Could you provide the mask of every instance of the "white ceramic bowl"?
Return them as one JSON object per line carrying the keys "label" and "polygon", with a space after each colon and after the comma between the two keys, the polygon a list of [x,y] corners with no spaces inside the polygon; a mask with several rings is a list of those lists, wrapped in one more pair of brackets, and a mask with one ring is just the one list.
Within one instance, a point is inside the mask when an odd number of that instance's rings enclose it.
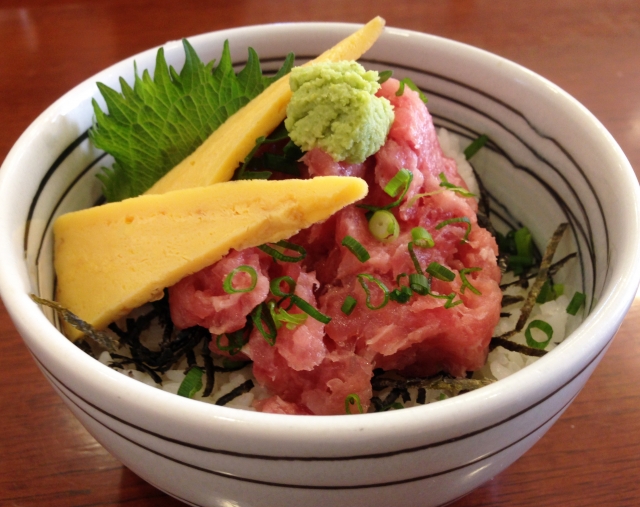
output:
{"label": "white ceramic bowl", "polygon": [[[56,215],[95,203],[100,189],[93,175],[106,160],[88,142],[86,133],[92,122],[91,98],[99,98],[96,80],[115,87],[119,76],[132,80],[134,57],[139,69],[154,68],[155,48],[121,62],[79,85],[46,110],[26,131],[9,154],[0,172],[0,243],[4,257],[0,267],[0,287],[5,305],[43,373],[91,434],[129,468],[160,489],[192,505],[263,506],[301,505],[436,506],[456,499],[501,471],[531,447],[549,428],[573,400],[606,351],[636,292],[640,275],[638,184],[627,160],[611,136],[587,110],[560,89],[526,69],[484,51],[433,36],[389,28],[361,62],[374,69],[394,69],[398,77],[408,76],[426,91],[434,121],[469,139],[486,132],[493,142],[476,163],[489,190],[530,227],[542,247],[558,223],[569,220],[580,262],[569,278],[588,295],[589,316],[560,346],[528,368],[488,387],[434,404],[403,410],[357,416],[301,417],[254,413],[200,403],[157,390],[118,373],[90,358],[64,338],[42,310],[27,297],[30,292],[52,297],[51,224]],[[258,26],[206,34],[189,39],[205,62],[218,57],[224,40],[229,38],[234,62],[245,60],[247,46],[255,47],[268,68],[275,68],[289,50],[303,59],[316,55],[356,29],[355,25],[314,23]],[[184,58],[180,41],[165,44],[168,62],[179,68]]]}

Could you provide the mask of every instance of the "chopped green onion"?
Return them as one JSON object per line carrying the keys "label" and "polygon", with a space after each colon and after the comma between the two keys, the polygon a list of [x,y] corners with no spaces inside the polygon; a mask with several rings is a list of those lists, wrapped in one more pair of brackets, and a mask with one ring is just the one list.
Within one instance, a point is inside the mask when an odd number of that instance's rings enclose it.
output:
{"label": "chopped green onion", "polygon": [[341,308],[341,310],[344,314],[348,316],[352,313],[355,308],[357,304],[357,300],[352,296],[348,295],[345,299]]}
{"label": "chopped green onion", "polygon": [[509,270],[513,270],[516,275],[521,274],[525,268],[529,267],[534,265],[535,259],[531,256],[509,255],[507,259],[507,267]]}
{"label": "chopped green onion", "polygon": [[463,197],[474,197],[475,195],[463,187],[457,186],[447,180],[446,176],[442,171],[439,175],[439,179],[441,180],[440,186],[452,191]]}
{"label": "chopped green onion", "polygon": [[439,230],[448,225],[455,223],[467,223],[467,230],[461,242],[461,243],[465,243],[468,241],[468,237],[470,233],[472,228],[471,223],[468,217],[461,217],[457,218],[452,218],[444,221],[435,226],[436,230]]}
{"label": "chopped green onion", "polygon": [[394,71],[390,70],[386,70],[384,71],[380,71],[378,74],[378,83],[381,84],[388,80],[388,79],[392,77]]}
{"label": "chopped green onion", "polygon": [[468,160],[474,156],[486,143],[488,141],[488,137],[483,134],[476,139],[469,145],[467,147],[464,151],[465,158]]}
{"label": "chopped green onion", "polygon": [[533,257],[533,248],[532,237],[530,231],[525,227],[520,228],[514,234],[514,238],[516,250],[518,256],[527,257]]}
{"label": "chopped green onion", "polygon": [[[241,265],[232,270],[225,278],[223,284],[223,289],[226,293],[230,294],[235,293],[244,293],[252,291],[256,287],[257,281],[258,276],[256,271],[253,267],[246,265]],[[249,274],[251,278],[251,284],[248,288],[242,289],[236,289],[233,285],[233,279],[236,273],[241,272]]]}
{"label": "chopped green onion", "polygon": [[269,137],[261,136],[256,139],[254,147],[245,158],[241,167],[237,173],[234,179],[268,179],[271,175],[269,171],[261,173],[252,171],[247,171],[249,165],[256,153],[263,144],[279,142],[287,138],[289,133],[283,125],[275,130]]}
{"label": "chopped green onion", "polygon": [[[553,328],[547,322],[540,320],[534,320],[530,322],[525,331],[526,342],[529,347],[537,349],[545,349],[551,340],[553,335]],[[532,335],[531,329],[538,329],[545,333],[547,340],[542,342],[535,340]]]}
{"label": "chopped green onion", "polygon": [[412,177],[412,172],[402,167],[396,174],[387,184],[384,188],[384,192],[392,197],[396,197],[401,187],[406,188],[407,184],[411,181]]}
{"label": "chopped green onion", "polygon": [[372,235],[378,240],[382,242],[388,242],[396,239],[399,235],[400,228],[397,220],[391,211],[384,210],[378,210],[373,214],[369,220],[369,229]]}
{"label": "chopped green onion", "polygon": [[255,307],[251,313],[251,317],[254,325],[262,335],[269,345],[273,346],[275,343],[277,335],[277,330],[275,322],[266,303],[264,302]]}
{"label": "chopped green onion", "polygon": [[402,286],[397,288],[390,292],[389,296],[390,300],[403,304],[407,303],[410,299],[413,293],[412,289],[408,286]]}
{"label": "chopped green onion", "polygon": [[421,90],[417,86],[410,78],[407,77],[399,81],[399,87],[396,93],[396,96],[402,96],[404,92],[405,85],[412,90],[418,93],[421,100],[426,104],[428,100]]}
{"label": "chopped green onion", "polygon": [[405,277],[409,278],[407,273],[400,273],[396,278],[396,284],[400,286],[400,280]]}
{"label": "chopped green onion", "polygon": [[462,303],[462,300],[454,301],[456,294],[455,292],[446,295],[442,294],[435,294],[432,292],[430,292],[429,295],[435,298],[440,299],[445,299],[446,302],[443,308],[448,309],[458,305]]}
{"label": "chopped green onion", "polygon": [[284,262],[296,263],[303,260],[306,256],[306,250],[301,246],[283,240],[274,244],[284,250],[291,250],[299,253],[299,256],[292,256],[286,255],[282,252],[266,244],[258,246],[258,248],[272,257],[276,260]]}
{"label": "chopped green onion", "polygon": [[363,263],[370,259],[370,255],[366,249],[354,238],[348,235],[343,238],[341,245],[347,248],[350,252],[354,254],[359,261]]}
{"label": "chopped green onion", "polygon": [[420,273],[413,273],[409,275],[409,285],[412,290],[413,291],[420,295],[426,295],[430,293],[431,287],[430,279],[427,278],[424,274]]}
{"label": "chopped green onion", "polygon": [[413,248],[414,244],[413,242],[409,242],[408,244],[408,248],[409,254],[411,258],[417,273],[421,274],[424,272],[423,271],[418,260]]}
{"label": "chopped green onion", "polygon": [[[271,293],[277,297],[288,297],[295,293],[296,283],[291,276],[283,276],[273,279],[270,283],[270,289]],[[288,292],[283,292],[280,287],[282,283],[286,283],[288,286]]]}
{"label": "chopped green onion", "polygon": [[219,350],[228,352],[230,356],[238,353],[246,343],[245,336],[245,329],[241,329],[236,331],[224,334],[227,338],[228,344],[227,346],[223,346],[220,342],[222,335],[216,336],[216,345]]}
{"label": "chopped green onion", "polygon": [[556,285],[551,283],[549,279],[547,279],[542,286],[538,295],[536,299],[536,303],[541,304],[557,299],[558,295],[556,291]]}
{"label": "chopped green onion", "polygon": [[408,179],[400,196],[393,202],[387,205],[383,206],[376,206],[361,204],[356,205],[357,207],[369,210],[369,211],[388,210],[395,207],[399,206],[406,194],[409,188],[413,178],[413,173],[405,169],[401,169],[401,171],[408,171],[409,175]]}
{"label": "chopped green onion", "polygon": [[298,313],[294,314],[288,313],[285,309],[277,307],[275,301],[269,301],[268,306],[277,329],[281,328],[284,323],[287,329],[292,330],[296,327],[306,322],[309,314],[303,313]]}
{"label": "chopped green onion", "polygon": [[350,407],[352,405],[356,405],[359,413],[362,414],[363,412],[363,408],[358,394],[349,394],[345,399],[345,414],[352,414]]}
{"label": "chopped green onion", "polygon": [[435,242],[429,232],[425,228],[421,227],[416,227],[411,230],[411,235],[413,240],[413,244],[418,247],[425,248],[431,248],[435,246]]}
{"label": "chopped green onion", "polygon": [[282,150],[286,159],[292,161],[297,161],[303,156],[303,152],[301,148],[296,145],[293,141],[289,141]]}
{"label": "chopped green onion", "polygon": [[455,273],[450,270],[437,262],[431,262],[427,268],[426,272],[435,278],[447,282],[452,282],[455,278]]}
{"label": "chopped green onion", "polygon": [[470,283],[466,277],[466,274],[479,271],[483,268],[477,267],[473,267],[471,268],[464,268],[459,271],[460,276],[462,283],[460,291],[461,293],[465,293],[464,292],[467,287],[472,292],[477,295],[481,295],[481,292],[477,289]]}
{"label": "chopped green onion", "polygon": [[[357,278],[360,284],[365,292],[366,296],[366,305],[369,309],[374,310],[379,309],[383,307],[388,303],[389,299],[389,292],[388,288],[384,284],[384,283],[371,275],[367,274],[358,274]],[[377,285],[383,293],[383,300],[380,304],[376,306],[372,305],[371,300],[371,295],[369,287],[366,282],[369,281]]]}
{"label": "chopped green onion", "polygon": [[188,398],[193,398],[196,393],[203,387],[202,378],[204,372],[202,368],[196,366],[190,369],[182,381],[177,392],[178,395]]}
{"label": "chopped green onion", "polygon": [[315,308],[309,303],[300,297],[296,295],[291,296],[291,302],[300,309],[316,320],[324,324],[328,324],[332,318],[324,314]]}
{"label": "chopped green onion", "polygon": [[579,292],[575,292],[569,304],[566,309],[567,313],[575,316],[580,308],[584,303],[586,299],[586,294]]}
{"label": "chopped green onion", "polygon": [[286,156],[269,153],[265,153],[261,158],[263,166],[266,169],[283,173],[295,176],[299,176],[299,171],[297,163],[295,160],[289,160]]}

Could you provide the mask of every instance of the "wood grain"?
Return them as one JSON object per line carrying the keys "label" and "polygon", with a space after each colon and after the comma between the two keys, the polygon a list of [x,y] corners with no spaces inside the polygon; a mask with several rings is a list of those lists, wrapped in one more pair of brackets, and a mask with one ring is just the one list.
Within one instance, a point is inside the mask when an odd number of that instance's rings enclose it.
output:
{"label": "wood grain", "polygon": [[[21,133],[46,107],[70,88],[102,69],[126,57],[166,41],[213,30],[244,25],[289,21],[342,21],[362,23],[379,14],[392,26],[427,32],[475,45],[516,61],[560,85],[593,112],[618,141],[635,168],[640,169],[640,4],[635,0],[560,0],[531,2],[508,0],[371,0],[367,2],[345,2],[337,0],[288,0],[180,1],[0,0],[0,160],[4,158]],[[453,505],[457,507],[502,506],[640,506],[640,343],[637,338],[640,325],[640,304],[636,301],[604,359],[581,394],[553,428],[525,456],[488,483]],[[0,310],[0,401],[3,425],[0,434],[0,505],[13,507],[127,505],[164,507],[182,504],[151,487],[121,465],[94,441],[68,411],[36,367],[2,306]]]}

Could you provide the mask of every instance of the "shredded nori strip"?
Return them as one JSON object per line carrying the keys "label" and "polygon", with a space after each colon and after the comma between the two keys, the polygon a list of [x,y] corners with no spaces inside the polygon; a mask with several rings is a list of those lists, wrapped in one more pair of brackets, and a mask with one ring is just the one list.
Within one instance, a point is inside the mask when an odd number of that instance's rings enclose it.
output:
{"label": "shredded nori strip", "polygon": [[[565,257],[549,266],[548,273],[548,277],[552,277],[570,260],[576,257],[577,253],[574,252],[565,256]],[[526,280],[536,278],[538,273],[535,273],[526,275],[517,280],[507,283],[499,285],[502,290],[504,290],[512,286],[521,285],[523,278]]]}
{"label": "shredded nori strip", "polygon": [[508,340],[501,337],[492,337],[490,344],[489,349],[492,350],[499,346],[511,351],[516,352],[530,356],[541,357],[545,355],[547,351],[530,347],[513,342]]}
{"label": "shredded nori strip", "polygon": [[426,402],[426,389],[422,387],[418,389],[418,391],[416,401],[417,404],[425,404]]}
{"label": "shredded nori strip", "polygon": [[205,368],[206,381],[202,396],[206,397],[210,396],[213,390],[215,381],[215,368],[213,360],[210,352],[209,345],[211,341],[211,336],[208,336],[203,342],[202,354]]}
{"label": "shredded nori strip", "polygon": [[523,301],[526,299],[522,296],[504,295],[503,294],[501,306],[503,307],[503,308]]}
{"label": "shredded nori strip", "polygon": [[249,379],[239,386],[237,387],[227,394],[219,398],[214,404],[222,406],[225,405],[237,397],[245,393],[250,391],[254,386],[253,380]]}
{"label": "shredded nori strip", "polygon": [[[420,377],[401,379],[396,379],[385,377],[374,377],[372,380],[372,387],[374,391],[380,391],[391,386],[392,390],[382,406],[384,406],[391,395],[395,393],[395,397],[391,403],[399,396],[402,391],[412,387],[427,389],[445,390],[455,395],[464,391],[468,391],[477,389],[495,382],[494,380],[484,379],[455,378],[448,375],[439,374],[439,375],[424,378]],[[372,397],[372,403],[376,404]],[[396,395],[396,389],[398,390]]]}
{"label": "shredded nori strip", "polygon": [[81,319],[58,303],[53,301],[30,294],[31,299],[38,304],[50,307],[57,312],[60,317],[75,328],[82,332],[87,337],[91,339],[104,348],[110,351],[116,351],[119,345],[109,334],[95,329],[89,324]]}
{"label": "shredded nori strip", "polygon": [[515,328],[518,331],[522,330],[532,311],[539,293],[548,276],[548,272],[554,255],[558,245],[569,223],[563,223],[558,226],[547,245],[545,252],[541,261],[539,270],[525,301],[521,309],[521,313]]}

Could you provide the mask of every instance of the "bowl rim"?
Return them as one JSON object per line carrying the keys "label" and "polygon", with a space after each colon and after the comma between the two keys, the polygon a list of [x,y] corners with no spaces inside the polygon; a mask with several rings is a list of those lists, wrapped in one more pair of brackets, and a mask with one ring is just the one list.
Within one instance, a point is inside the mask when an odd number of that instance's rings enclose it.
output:
{"label": "bowl rim", "polygon": [[[632,262],[640,256],[640,245],[630,242],[622,252],[621,263],[611,268],[611,275],[601,290],[603,296],[583,322],[562,345],[530,366],[496,383],[458,397],[404,411],[364,414],[357,417],[330,416],[303,418],[253,412],[195,402],[154,388],[129,378],[99,363],[79,350],[54,327],[30,299],[15,266],[24,261],[12,255],[7,262],[0,263],[0,293],[11,316],[39,365],[55,377],[55,373],[38,356],[45,351],[46,361],[60,361],[52,356],[61,354],[68,358],[77,369],[74,376],[87,382],[81,391],[111,394],[120,390],[128,405],[146,401],[144,418],[132,415],[132,420],[142,425],[151,413],[157,416],[190,412],[198,422],[192,422],[191,427],[199,427],[205,432],[214,423],[225,430],[246,436],[257,434],[280,440],[279,434],[285,426],[291,439],[301,442],[312,430],[319,435],[340,433],[343,438],[357,438],[357,433],[382,436],[401,425],[411,439],[424,432],[425,421],[437,428],[445,428],[453,415],[469,421],[481,414],[487,417],[506,403],[514,403],[508,396],[539,401],[558,389],[559,376],[567,383],[600,357],[610,342],[632,301],[640,281],[640,268]],[[466,44],[419,32],[389,27],[384,32],[379,44],[387,38],[409,37],[427,44],[469,52],[489,63],[501,64],[531,85],[548,88],[549,92],[561,97],[571,111],[593,127],[602,131],[604,144],[619,161],[619,172],[634,204],[626,219],[633,236],[640,237],[640,195],[633,171],[619,146],[598,120],[571,96],[539,75],[504,58]],[[122,60],[87,79],[62,96],[33,121],[11,149],[0,170],[0,242],[7,244],[13,241],[7,206],[11,201],[10,184],[19,166],[20,153],[28,148],[31,140],[41,132],[51,118],[62,113],[62,109],[69,101],[82,94],[98,80],[125,65],[157,51],[155,47]],[[233,34],[239,37],[246,33],[280,30],[327,30],[345,34],[362,26],[350,23],[306,22],[257,25],[228,29],[187,37],[192,42],[206,44],[209,39]],[[189,442],[196,438],[191,432],[183,437]],[[562,376],[561,363],[570,365]],[[159,422],[156,426],[161,434],[164,426]]]}

